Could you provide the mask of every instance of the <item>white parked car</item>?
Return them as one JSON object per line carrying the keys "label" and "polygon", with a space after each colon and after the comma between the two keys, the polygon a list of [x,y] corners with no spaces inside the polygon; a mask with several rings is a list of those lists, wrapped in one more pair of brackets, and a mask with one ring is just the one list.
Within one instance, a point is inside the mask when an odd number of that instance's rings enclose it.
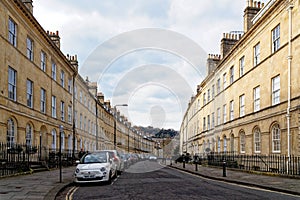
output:
{"label": "white parked car", "polygon": [[111,182],[111,181],[117,174],[117,164],[109,154],[108,152],[96,152],[94,153],[89,153],[83,156],[80,160],[81,161],[77,161],[78,164],[75,171],[74,178],[74,182],[77,183],[101,182],[104,181]]}
{"label": "white parked car", "polygon": [[121,159],[121,157],[118,151],[116,150],[101,150],[98,152],[108,152],[109,154],[112,158],[115,163],[116,161],[117,167],[117,174],[121,174],[124,170],[125,166],[124,168],[124,161],[125,160]]}

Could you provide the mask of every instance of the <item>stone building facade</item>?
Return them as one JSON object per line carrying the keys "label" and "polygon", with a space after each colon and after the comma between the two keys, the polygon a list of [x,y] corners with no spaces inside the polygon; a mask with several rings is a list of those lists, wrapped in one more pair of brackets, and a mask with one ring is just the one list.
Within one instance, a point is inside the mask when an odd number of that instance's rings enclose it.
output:
{"label": "stone building facade", "polygon": [[300,1],[273,0],[263,3],[250,0],[244,12],[244,33],[234,32],[224,34],[221,43],[221,55],[209,54],[207,61],[207,68],[208,74],[198,87],[196,96],[192,97],[182,122],[180,133],[180,141],[181,152],[187,152],[193,154],[201,154],[211,152],[235,152],[241,154],[254,154],[269,155],[273,154],[290,155],[300,156],[299,120],[300,80],[298,76],[300,72],[300,60],[297,56],[300,52],[300,27],[299,16]]}
{"label": "stone building facade", "polygon": [[[115,117],[112,112],[109,101],[104,102],[104,95],[98,95],[96,83],[85,80],[78,73],[78,65],[77,56],[65,56],[60,49],[60,39],[58,31],[54,32],[45,31],[38,22],[33,15],[33,6],[31,0],[2,0],[0,4],[0,55],[1,66],[0,71],[0,142],[5,143],[10,147],[17,143],[23,143],[27,145],[37,145],[41,146],[42,155],[47,156],[47,152],[59,147],[59,138],[61,132],[62,149],[75,152],[82,148],[87,150],[110,149],[114,148],[113,142],[114,124]],[[117,136],[124,139],[128,131],[122,128]],[[121,120],[116,120],[118,127],[123,126]],[[119,149],[123,151],[128,149]]]}

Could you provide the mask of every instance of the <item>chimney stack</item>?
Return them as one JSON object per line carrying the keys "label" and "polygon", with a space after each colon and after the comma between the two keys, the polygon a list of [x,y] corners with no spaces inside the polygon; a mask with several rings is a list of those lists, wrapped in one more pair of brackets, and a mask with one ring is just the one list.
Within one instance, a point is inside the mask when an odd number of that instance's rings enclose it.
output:
{"label": "chimney stack", "polygon": [[78,71],[78,64],[77,55],[73,56],[69,56],[69,54],[67,54],[67,58],[72,66],[76,69],[77,73]]}
{"label": "chimney stack", "polygon": [[55,44],[59,49],[60,47],[60,42],[59,31],[56,31],[56,34],[55,32],[51,32],[47,31],[47,33],[50,38]]}
{"label": "chimney stack", "polygon": [[106,100],[108,101],[104,101],[104,104],[110,111],[111,107],[110,100]]}
{"label": "chimney stack", "polygon": [[87,82],[88,88],[90,93],[95,97],[97,96],[97,82]]}
{"label": "chimney stack", "polygon": [[102,104],[104,104],[104,96],[102,92],[98,92],[100,93],[97,93],[97,97],[98,101]]}
{"label": "chimney stack", "polygon": [[249,3],[244,11],[244,32],[247,32],[251,28],[253,24],[252,25],[252,20],[257,13],[259,12],[262,7],[264,7],[264,3],[261,3],[259,0],[258,2],[256,1],[251,0],[247,2]]}
{"label": "chimney stack", "polygon": [[208,54],[207,63],[206,62],[208,75],[213,72],[216,68],[221,58],[221,55]]}
{"label": "chimney stack", "polygon": [[33,14],[33,1],[31,0],[22,0],[22,1],[31,14]]}
{"label": "chimney stack", "polygon": [[223,37],[221,41],[221,49],[220,47],[221,58],[223,58],[228,54],[231,49],[242,36],[241,32],[240,34],[228,33],[223,33]]}

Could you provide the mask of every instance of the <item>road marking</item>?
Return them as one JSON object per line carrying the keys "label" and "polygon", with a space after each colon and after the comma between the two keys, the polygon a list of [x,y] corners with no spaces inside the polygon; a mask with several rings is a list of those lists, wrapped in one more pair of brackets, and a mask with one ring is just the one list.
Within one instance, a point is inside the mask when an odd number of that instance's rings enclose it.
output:
{"label": "road marking", "polygon": [[74,193],[76,192],[79,187],[75,186],[73,186],[68,192],[65,199],[68,200],[72,200],[73,198]]}

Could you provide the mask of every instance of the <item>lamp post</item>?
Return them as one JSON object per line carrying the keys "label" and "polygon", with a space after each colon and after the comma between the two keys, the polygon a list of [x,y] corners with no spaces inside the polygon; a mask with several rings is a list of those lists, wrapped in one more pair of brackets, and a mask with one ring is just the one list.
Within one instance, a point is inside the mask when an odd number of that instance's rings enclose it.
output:
{"label": "lamp post", "polygon": [[116,107],[121,106],[129,106],[126,104],[117,104],[119,105],[115,105],[114,108],[114,149],[116,149],[116,143],[117,145],[116,140],[117,135],[115,134],[117,134],[116,131],[117,133],[116,128],[116,123],[117,119],[115,118],[117,118],[116,111]]}

